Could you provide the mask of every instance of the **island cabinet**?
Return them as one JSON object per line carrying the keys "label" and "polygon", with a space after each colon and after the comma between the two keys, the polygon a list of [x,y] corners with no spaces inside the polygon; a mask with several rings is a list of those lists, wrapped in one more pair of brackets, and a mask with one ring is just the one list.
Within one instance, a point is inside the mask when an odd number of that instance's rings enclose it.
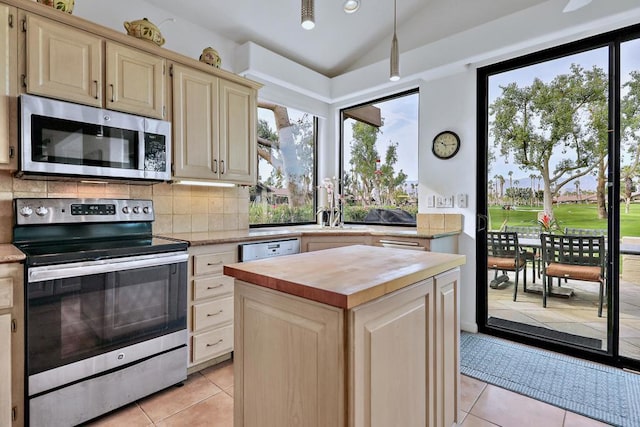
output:
{"label": "island cabinet", "polygon": [[221,244],[217,245],[191,246],[189,250],[189,282],[188,297],[189,303],[188,318],[190,341],[190,351],[189,370],[192,372],[230,357],[233,347],[233,278],[223,274],[223,265],[237,262],[237,244]]}
{"label": "island cabinet", "polygon": [[257,90],[251,86],[246,86],[203,71],[177,64],[172,64],[171,69],[173,92],[174,175],[175,179],[216,180],[239,184],[254,185],[256,178],[257,144]]}
{"label": "island cabinet", "polygon": [[23,400],[24,382],[24,304],[22,280],[23,268],[22,264],[16,263],[0,264],[0,426],[22,426],[24,422]]}
{"label": "island cabinet", "polygon": [[0,169],[16,169],[17,149],[17,128],[15,124],[17,120],[17,28],[18,20],[16,8],[0,4]]}
{"label": "island cabinet", "polygon": [[107,40],[97,35],[36,15],[22,12],[22,30],[26,33],[23,81],[26,92],[33,94],[162,119],[166,119],[165,97],[166,87],[164,58]]}
{"label": "island cabinet", "polygon": [[235,277],[234,423],[235,427],[272,426],[364,427],[375,426],[453,426],[459,422],[459,266],[464,263],[465,256],[358,245],[225,266],[225,273]]}

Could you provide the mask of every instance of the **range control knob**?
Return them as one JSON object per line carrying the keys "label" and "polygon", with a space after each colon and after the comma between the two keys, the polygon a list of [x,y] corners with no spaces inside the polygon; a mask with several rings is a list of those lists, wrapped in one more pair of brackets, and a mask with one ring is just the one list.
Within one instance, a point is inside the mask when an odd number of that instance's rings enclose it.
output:
{"label": "range control knob", "polygon": [[139,206],[135,206],[134,208],[133,206],[133,213],[135,214],[139,214],[140,212],[140,208]]}
{"label": "range control knob", "polygon": [[143,213],[145,214],[149,214],[151,212],[151,208],[149,206],[145,206],[143,209]]}
{"label": "range control knob", "polygon": [[130,208],[128,206],[124,206],[122,209],[122,212],[125,214],[129,214],[130,212]]}
{"label": "range control knob", "polygon": [[31,216],[33,213],[33,211],[31,207],[27,206],[23,206],[19,211],[20,215],[27,217]]}
{"label": "range control knob", "polygon": [[39,216],[44,216],[48,214],[49,210],[44,206],[39,206],[41,207],[36,208],[36,214]]}

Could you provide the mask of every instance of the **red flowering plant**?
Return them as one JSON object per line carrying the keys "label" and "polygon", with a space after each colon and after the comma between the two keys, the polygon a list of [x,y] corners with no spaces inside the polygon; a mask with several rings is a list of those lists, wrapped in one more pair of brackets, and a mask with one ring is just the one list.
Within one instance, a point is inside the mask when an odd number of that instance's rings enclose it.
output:
{"label": "red flowering plant", "polygon": [[540,218],[539,216],[538,222],[541,227],[543,232],[551,233],[560,229],[559,225],[557,220],[549,213],[545,212]]}

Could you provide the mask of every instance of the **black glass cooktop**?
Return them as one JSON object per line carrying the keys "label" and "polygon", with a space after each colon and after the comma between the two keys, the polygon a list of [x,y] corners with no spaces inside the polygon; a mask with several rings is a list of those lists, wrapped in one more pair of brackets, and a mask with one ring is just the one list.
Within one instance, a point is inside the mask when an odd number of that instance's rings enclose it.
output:
{"label": "black glass cooktop", "polygon": [[19,249],[27,255],[27,265],[31,266],[59,264],[64,263],[88,261],[139,255],[144,255],[187,250],[187,242],[177,241],[155,237],[148,238],[124,238],[109,240],[85,240],[66,242],[29,243],[15,244]]}

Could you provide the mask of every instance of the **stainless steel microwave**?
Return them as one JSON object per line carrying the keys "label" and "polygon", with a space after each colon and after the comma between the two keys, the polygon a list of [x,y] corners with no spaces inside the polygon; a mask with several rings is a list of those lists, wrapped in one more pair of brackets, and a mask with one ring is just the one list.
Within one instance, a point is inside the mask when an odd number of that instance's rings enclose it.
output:
{"label": "stainless steel microwave", "polygon": [[20,144],[19,159],[20,169],[17,176],[24,178],[36,177],[49,178],[74,177],[109,181],[113,180],[144,181],[148,182],[169,181],[171,177],[171,126],[169,122],[30,95],[20,95]]}

